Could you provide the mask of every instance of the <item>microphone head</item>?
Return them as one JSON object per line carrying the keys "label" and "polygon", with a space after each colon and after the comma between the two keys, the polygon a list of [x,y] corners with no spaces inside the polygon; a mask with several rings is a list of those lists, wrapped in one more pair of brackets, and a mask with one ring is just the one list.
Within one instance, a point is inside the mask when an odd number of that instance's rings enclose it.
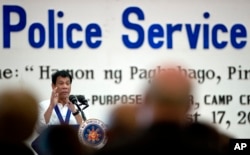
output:
{"label": "microphone head", "polygon": [[86,100],[84,96],[82,95],[77,95],[77,97],[78,101],[82,103],[86,102]]}
{"label": "microphone head", "polygon": [[77,99],[75,95],[71,95],[70,94],[69,99],[73,104],[76,104],[77,103]]}
{"label": "microphone head", "polygon": [[84,95],[77,95],[77,97],[78,101],[82,104],[79,105],[83,105],[85,106],[81,109],[83,110],[87,108],[89,106],[88,101],[89,100],[86,100]]}

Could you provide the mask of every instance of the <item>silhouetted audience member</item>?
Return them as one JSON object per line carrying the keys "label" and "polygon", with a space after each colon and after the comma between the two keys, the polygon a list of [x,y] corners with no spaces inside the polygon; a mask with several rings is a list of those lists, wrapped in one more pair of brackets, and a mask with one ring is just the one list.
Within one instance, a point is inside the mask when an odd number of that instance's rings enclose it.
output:
{"label": "silhouetted audience member", "polygon": [[86,155],[91,154],[93,150],[89,147],[81,143],[79,138],[78,137],[78,129],[66,124],[64,125],[54,125],[48,126],[48,128],[41,134],[40,141],[41,151],[41,155]]}
{"label": "silhouetted audience member", "polygon": [[28,145],[25,141],[31,136],[34,131],[37,119],[38,119],[38,105],[36,97],[32,93],[27,90],[16,88],[18,89],[14,89],[4,90],[0,95],[0,146],[1,154],[16,155],[33,155],[34,153],[32,149]]}
{"label": "silhouetted audience member", "polygon": [[138,107],[137,105],[125,104],[127,105],[121,105],[114,108],[111,112],[109,120],[110,120],[108,128],[106,132],[107,138],[107,144],[103,147],[105,147],[108,145],[115,144],[121,140],[121,139],[125,140],[124,139],[128,138],[132,135],[137,133],[139,129],[139,125],[137,121]]}
{"label": "silhouetted audience member", "polygon": [[173,154],[199,154],[218,155],[225,154],[225,150],[223,150],[221,146],[215,146],[221,144],[220,138],[221,134],[215,129],[210,126],[205,126],[207,125],[197,123],[197,124],[188,121],[187,116],[192,109],[189,99],[189,97],[193,89],[193,86],[190,79],[184,75],[184,74],[177,70],[175,66],[166,66],[166,70],[157,74],[153,79],[145,93],[145,97],[143,105],[139,108],[142,110],[146,109],[144,122],[148,123],[144,130],[141,130],[134,135],[127,139],[121,137],[120,141],[117,141],[117,145],[109,145],[97,151],[94,155],[117,155],[140,154],[165,154],[169,153]]}
{"label": "silhouetted audience member", "polygon": [[229,152],[229,144],[230,138],[234,138],[230,136],[220,132],[218,130],[206,123],[198,122],[199,123],[195,122],[189,125],[187,129],[187,133],[189,136],[189,138],[193,144],[201,148],[205,146],[206,147],[210,149],[214,149],[223,154],[228,154]]}

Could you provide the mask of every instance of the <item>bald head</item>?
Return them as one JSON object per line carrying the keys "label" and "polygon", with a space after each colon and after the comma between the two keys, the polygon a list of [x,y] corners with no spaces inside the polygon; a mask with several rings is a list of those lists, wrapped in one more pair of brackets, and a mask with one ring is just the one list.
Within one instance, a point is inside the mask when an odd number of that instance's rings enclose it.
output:
{"label": "bald head", "polygon": [[190,107],[190,102],[189,98],[192,88],[191,82],[189,78],[185,76],[182,72],[177,69],[176,66],[166,66],[166,68],[162,71],[155,75],[145,95],[145,105],[153,109],[153,120],[156,121],[168,121],[181,122],[181,123],[186,121],[186,117],[191,108]]}
{"label": "bald head", "polygon": [[175,68],[171,67],[166,69],[166,70],[159,73],[153,79],[148,91],[149,99],[150,102],[166,104],[172,104],[176,105],[187,104],[189,103],[189,97],[192,87],[191,83],[189,78],[188,78],[184,75],[178,70]]}

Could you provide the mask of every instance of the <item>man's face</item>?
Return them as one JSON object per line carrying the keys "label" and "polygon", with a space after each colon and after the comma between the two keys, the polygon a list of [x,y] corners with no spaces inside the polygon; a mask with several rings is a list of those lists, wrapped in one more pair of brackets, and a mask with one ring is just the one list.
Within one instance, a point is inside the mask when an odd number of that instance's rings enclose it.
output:
{"label": "man's face", "polygon": [[57,92],[59,96],[59,98],[63,99],[68,98],[71,90],[71,86],[70,79],[67,77],[62,77],[61,76],[57,77],[57,78],[55,86],[53,83],[53,90],[56,86],[57,88]]}

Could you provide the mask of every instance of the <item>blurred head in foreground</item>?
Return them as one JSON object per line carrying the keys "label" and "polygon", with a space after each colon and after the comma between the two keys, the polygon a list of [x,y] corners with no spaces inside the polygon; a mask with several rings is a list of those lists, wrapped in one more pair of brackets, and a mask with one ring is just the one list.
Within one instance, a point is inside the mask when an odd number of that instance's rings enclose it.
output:
{"label": "blurred head in foreground", "polygon": [[78,137],[78,132],[76,129],[69,125],[65,124],[61,125],[53,125],[48,127],[42,135],[42,139],[41,144],[43,145],[42,148],[43,149],[41,154],[44,155],[81,155],[90,154],[94,149],[91,148],[81,143]]}
{"label": "blurred head in foreground", "polygon": [[157,122],[161,122],[165,121],[179,123],[181,124],[186,122],[187,115],[191,108],[189,98],[192,88],[191,80],[180,71],[175,66],[171,65],[172,66],[166,66],[165,70],[160,72],[156,74],[147,90],[145,94],[145,106],[150,108],[152,111],[152,121]]}
{"label": "blurred head in foreground", "polygon": [[109,142],[116,142],[117,138],[119,140],[126,138],[132,134],[136,131],[137,131],[138,126],[137,117],[137,113],[138,109],[136,105],[132,104],[126,104],[118,106],[116,108],[115,107],[111,113],[110,120],[110,125],[107,131],[108,141]]}
{"label": "blurred head in foreground", "polygon": [[12,90],[7,90],[3,91],[0,95],[0,137],[1,141],[15,143],[22,142],[29,138],[32,134],[34,130],[36,122],[38,118],[38,106],[36,97],[29,91],[18,89],[10,89]]}
{"label": "blurred head in foreground", "polygon": [[111,114],[110,122],[110,127],[107,133],[109,140],[107,141],[111,142],[117,139],[123,140],[138,131],[140,131],[152,125],[152,123],[172,122],[180,124],[185,124],[187,120],[187,115],[190,110],[190,105],[189,98],[192,88],[191,82],[189,78],[185,76],[182,72],[178,70],[176,66],[166,66],[164,71],[157,73],[146,90],[144,96],[144,102],[142,105],[132,104],[124,104],[114,108]]}

